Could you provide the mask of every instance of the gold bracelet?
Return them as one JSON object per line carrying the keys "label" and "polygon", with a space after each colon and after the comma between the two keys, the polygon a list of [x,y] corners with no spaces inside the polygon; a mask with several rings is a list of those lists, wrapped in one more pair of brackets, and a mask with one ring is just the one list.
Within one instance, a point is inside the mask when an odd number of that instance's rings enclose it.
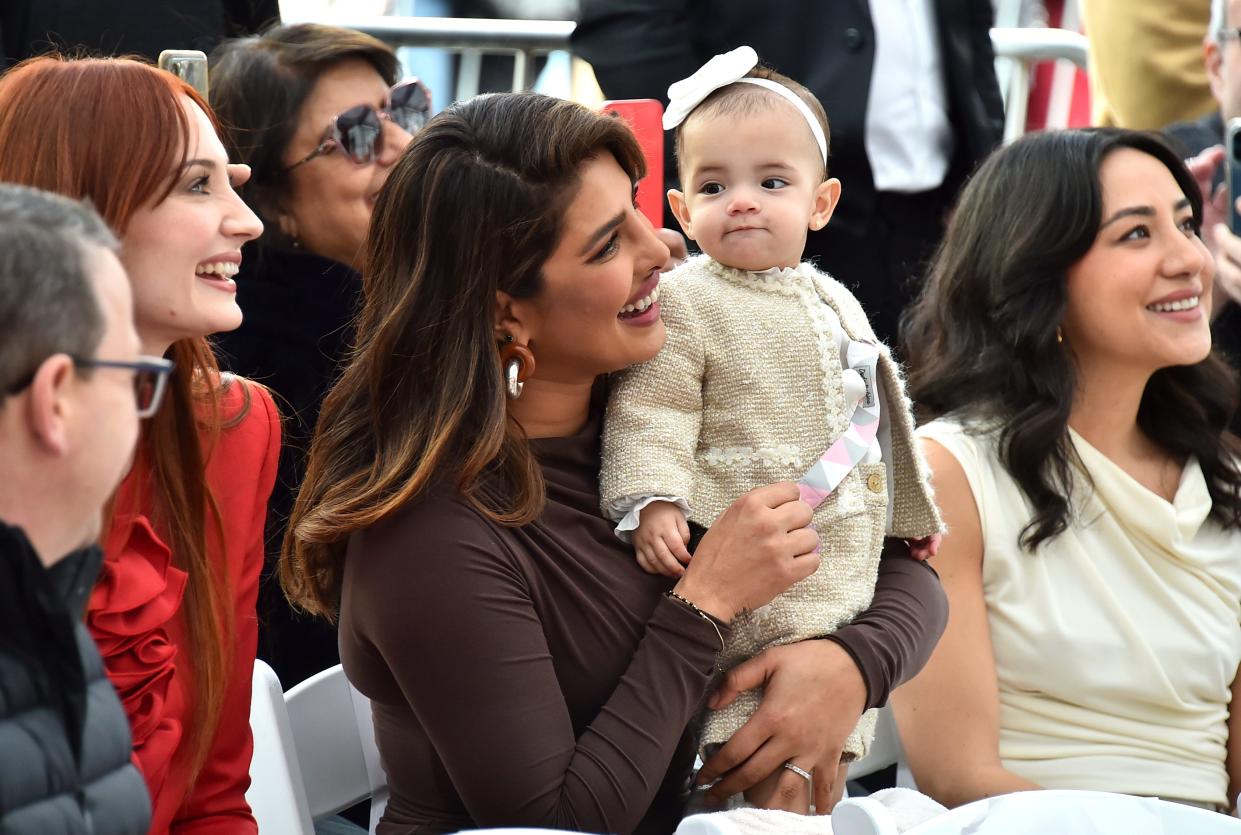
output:
{"label": "gold bracelet", "polygon": [[687,607],[695,614],[706,621],[712,626],[716,633],[721,645],[720,649],[721,653],[725,647],[725,641],[721,631],[714,618],[703,611],[691,601],[680,595],[673,590],[667,590],[666,595]]}

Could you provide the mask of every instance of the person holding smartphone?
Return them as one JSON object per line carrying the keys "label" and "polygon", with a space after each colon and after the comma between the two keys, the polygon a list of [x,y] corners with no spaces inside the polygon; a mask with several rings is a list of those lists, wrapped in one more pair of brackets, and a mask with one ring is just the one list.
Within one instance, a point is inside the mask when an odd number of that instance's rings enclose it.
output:
{"label": "person holding smartphone", "polygon": [[[1228,193],[1226,169],[1241,170],[1241,148],[1224,148],[1226,125],[1241,116],[1241,0],[1212,0],[1210,21],[1203,45],[1204,59],[1212,93],[1219,105],[1219,110],[1197,121],[1176,123],[1167,127],[1164,132],[1184,156],[1202,191],[1204,200],[1203,238],[1217,260],[1216,296],[1212,313],[1212,331],[1216,345],[1235,368],[1241,369],[1241,229],[1229,219],[1236,217],[1241,207],[1228,205],[1241,199],[1240,193]],[[1241,417],[1233,422],[1232,431],[1241,433]]]}

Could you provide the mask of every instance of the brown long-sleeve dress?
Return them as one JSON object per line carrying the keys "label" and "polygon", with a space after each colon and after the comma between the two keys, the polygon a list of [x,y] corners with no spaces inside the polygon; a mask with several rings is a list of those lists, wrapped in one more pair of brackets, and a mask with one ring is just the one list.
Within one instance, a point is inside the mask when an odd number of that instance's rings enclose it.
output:
{"label": "brown long-sleeve dress", "polygon": [[[720,640],[712,626],[664,594],[672,581],[644,573],[598,511],[599,423],[596,418],[576,436],[533,441],[547,480],[548,504],[538,521],[518,529],[495,525],[449,493],[424,499],[350,539],[342,597],[340,635],[342,662],[351,681],[373,701],[376,735],[392,792],[379,835],[452,832],[471,827],[525,825],[597,832],[671,833],[681,815],[694,748],[686,728],[705,695]],[[921,667],[942,631],[948,608],[934,572],[900,554],[884,558],[872,607],[832,636],[859,664],[873,704],[883,704],[890,687]]]}

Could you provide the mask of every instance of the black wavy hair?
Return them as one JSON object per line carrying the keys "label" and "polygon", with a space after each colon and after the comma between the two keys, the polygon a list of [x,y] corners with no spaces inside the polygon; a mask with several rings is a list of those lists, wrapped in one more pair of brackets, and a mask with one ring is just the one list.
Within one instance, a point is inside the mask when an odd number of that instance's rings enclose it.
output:
{"label": "black wavy hair", "polygon": [[[1063,532],[1069,525],[1076,454],[1068,437],[1068,422],[1077,382],[1072,353],[1057,341],[1057,330],[1067,307],[1066,271],[1086,254],[1099,234],[1103,208],[1100,168],[1104,159],[1116,149],[1130,148],[1152,156],[1166,166],[1190,202],[1196,227],[1202,223],[1202,200],[1198,185],[1177,154],[1158,135],[1115,128],[1033,133],[1000,150],[984,162],[963,191],[920,298],[904,315],[905,348],[911,367],[910,388],[922,420],[952,414],[971,427],[1000,424],[998,455],[1035,510],[1020,542],[1028,551]],[[1214,352],[1199,364],[1160,369],[1149,380],[1140,403],[1137,424],[1155,443],[1176,456],[1197,456],[1213,500],[1212,517],[1226,527],[1241,528],[1241,442],[1226,431],[1239,399],[1238,384],[1228,365]]]}

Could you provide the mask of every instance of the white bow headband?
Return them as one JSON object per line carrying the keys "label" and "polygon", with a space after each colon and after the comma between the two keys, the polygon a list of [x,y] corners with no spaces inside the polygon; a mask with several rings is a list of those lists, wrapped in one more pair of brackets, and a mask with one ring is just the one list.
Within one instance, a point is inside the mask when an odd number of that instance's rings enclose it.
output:
{"label": "white bow headband", "polygon": [[715,90],[736,82],[748,83],[765,88],[781,96],[795,107],[806,120],[821,152],[826,167],[827,161],[827,141],[821,124],[803,100],[789,88],[768,79],[744,77],[758,64],[758,55],[751,46],[741,46],[731,51],[715,56],[689,77],[673,83],[668,89],[669,104],[663,116],[663,129],[670,130],[680,125],[697,106]]}

